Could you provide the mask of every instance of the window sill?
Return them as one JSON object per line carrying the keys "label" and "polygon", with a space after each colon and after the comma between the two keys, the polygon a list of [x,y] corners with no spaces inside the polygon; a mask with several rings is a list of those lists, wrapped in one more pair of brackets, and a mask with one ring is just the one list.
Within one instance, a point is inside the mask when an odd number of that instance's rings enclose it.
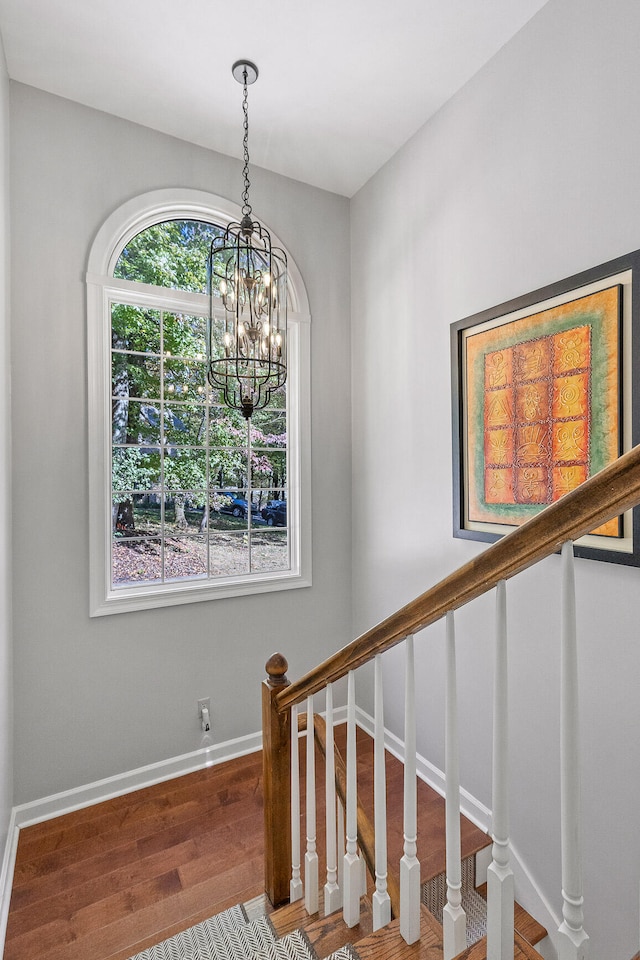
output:
{"label": "window sill", "polygon": [[311,586],[311,579],[307,577],[287,571],[280,574],[266,574],[262,578],[254,575],[249,579],[220,580],[215,583],[206,583],[194,581],[174,582],[151,587],[141,588],[135,585],[107,591],[105,598],[91,604],[90,616],[94,617],[217,599],[258,595],[265,593]]}

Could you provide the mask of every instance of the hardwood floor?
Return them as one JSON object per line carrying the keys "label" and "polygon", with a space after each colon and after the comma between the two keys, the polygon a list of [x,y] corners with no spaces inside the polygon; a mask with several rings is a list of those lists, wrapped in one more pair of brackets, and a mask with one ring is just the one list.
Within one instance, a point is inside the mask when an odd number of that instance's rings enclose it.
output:
{"label": "hardwood floor", "polygon": [[[160,784],[22,830],[20,834],[4,956],[4,960],[121,960],[237,902],[249,900],[263,892],[262,754],[254,754]],[[419,781],[419,853],[424,881],[444,869],[444,803],[439,796]],[[402,856],[402,765],[389,755],[387,768],[390,864]],[[359,732],[358,782],[362,805],[372,809],[371,740]],[[463,857],[486,845],[487,836],[462,818]],[[324,779],[320,761],[316,800],[321,825],[324,805]],[[319,825],[318,842],[322,849],[322,829]]]}

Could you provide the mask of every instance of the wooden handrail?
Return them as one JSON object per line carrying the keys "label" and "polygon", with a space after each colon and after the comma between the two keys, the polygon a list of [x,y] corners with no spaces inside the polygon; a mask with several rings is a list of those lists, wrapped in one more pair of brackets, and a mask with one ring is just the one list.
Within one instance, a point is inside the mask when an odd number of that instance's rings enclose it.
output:
{"label": "wooden handrail", "polygon": [[[375,866],[375,834],[374,829],[362,805],[358,799],[357,806],[357,820],[358,842],[365,862],[370,875],[375,882],[376,875]],[[343,806],[346,807],[347,778],[345,762],[337,746],[334,746],[335,766],[335,784],[337,793]],[[390,870],[387,875],[387,890],[391,904],[391,912],[392,918],[399,916],[400,899],[399,884]],[[326,734],[326,724],[324,718],[314,713],[314,739],[326,760],[327,739]],[[298,730],[307,731],[307,718],[305,713],[298,716]]]}
{"label": "wooden handrail", "polygon": [[274,696],[273,707],[280,713],[339,679],[411,635],[442,618],[450,610],[455,610],[492,589],[501,580],[510,578],[560,549],[563,543],[581,537],[640,502],[640,444],[512,532],[376,626],[368,631]]}

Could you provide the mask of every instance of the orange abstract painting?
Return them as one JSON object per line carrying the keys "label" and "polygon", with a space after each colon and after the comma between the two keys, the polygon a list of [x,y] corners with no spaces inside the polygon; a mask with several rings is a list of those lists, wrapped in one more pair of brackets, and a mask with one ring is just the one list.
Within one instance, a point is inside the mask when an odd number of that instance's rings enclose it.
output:
{"label": "orange abstract painting", "polygon": [[[618,456],[621,443],[619,405],[620,362],[619,327],[621,289],[616,285],[534,314],[472,332],[465,338],[467,434],[468,517],[470,521],[519,525],[544,506],[560,498]],[[617,518],[595,532],[607,536],[618,536],[620,524]]]}

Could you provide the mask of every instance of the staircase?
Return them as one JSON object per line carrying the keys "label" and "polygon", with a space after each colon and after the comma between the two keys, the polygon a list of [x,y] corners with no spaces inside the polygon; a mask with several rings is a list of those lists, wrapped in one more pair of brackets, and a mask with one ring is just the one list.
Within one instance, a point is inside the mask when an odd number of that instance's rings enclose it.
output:
{"label": "staircase", "polygon": [[[446,886],[439,876],[423,886],[419,940],[410,946],[402,939],[398,919],[373,932],[371,903],[367,897],[363,898],[359,923],[351,928],[346,928],[340,911],[325,917],[307,914],[302,899],[273,911],[264,895],[231,908],[135,955],[131,960],[393,960],[443,960],[442,926],[423,902],[427,900],[441,917],[446,895]],[[542,960],[534,947],[546,934],[546,930],[516,904],[516,929],[514,941],[514,960]],[[458,956],[457,960],[486,960],[486,938],[483,937]],[[473,871],[471,862],[467,869],[467,877],[471,882]],[[473,894],[482,902],[483,888]]]}
{"label": "staircase", "polygon": [[[367,795],[366,785],[374,776],[374,741],[364,730],[358,729],[358,780],[363,788],[357,816],[362,859],[371,871],[361,870],[359,921],[348,928],[341,907],[325,916],[326,888],[319,886],[317,902],[321,908],[310,914],[305,896],[274,909],[266,893],[237,905],[131,957],[130,960],[443,960],[447,957],[442,922],[449,891],[445,874],[443,800],[424,783],[417,783],[418,833],[423,835],[419,917],[419,938],[409,945],[402,933],[399,918],[377,928],[371,898],[378,885],[369,840],[372,796]],[[449,960],[486,960],[487,884],[476,886],[476,861],[486,862],[487,835],[463,817],[459,817],[465,850],[461,864],[461,904],[466,916],[466,950]],[[534,947],[548,935],[544,927],[515,902],[514,907],[514,960],[543,960]],[[303,793],[310,785],[305,776],[310,759],[306,734],[311,728],[315,735],[315,763],[324,759],[326,786],[327,730],[323,717],[309,715],[299,718],[298,763]],[[399,792],[405,767],[391,755],[386,760],[386,790],[391,804],[386,829],[389,850],[399,855],[400,838],[398,831],[402,815]],[[345,766],[341,751],[345,747],[347,728],[339,724],[331,738],[334,742],[335,778],[338,797],[346,801]],[[326,835],[321,831],[318,848],[323,867],[327,860]],[[389,889],[398,891],[399,885],[392,867],[387,878]],[[321,789],[313,789],[319,807],[324,813]]]}
{"label": "staircase", "polygon": [[[402,932],[399,918],[382,925],[376,924],[370,899],[366,896],[360,900],[359,922],[348,928],[341,908],[325,916],[310,911],[306,900],[299,891],[298,898],[274,911],[268,919],[278,939],[270,954],[255,952],[255,960],[268,956],[284,960],[334,960],[388,960],[407,957],[419,960],[487,960],[487,883],[476,886],[476,854],[487,846],[488,838],[473,826],[476,835],[473,853],[460,861],[460,905],[465,917],[466,948],[454,956],[443,935],[443,915],[450,893],[443,864],[419,888],[419,935],[409,944]],[[309,707],[308,714],[297,717],[296,726],[303,735],[291,753],[299,754],[294,765],[294,795],[298,789],[298,779],[315,793],[315,772],[308,781],[305,774],[317,767],[319,757],[325,763],[324,778],[328,785],[328,758],[333,754],[336,793],[340,804],[348,805],[346,766],[341,752],[349,728],[338,727],[330,738],[324,718],[311,712]],[[546,929],[514,902],[513,960],[542,960],[535,946],[548,935]],[[370,802],[358,800],[357,831],[360,856],[369,869],[368,896],[378,884],[373,843]],[[416,798],[418,809],[416,824],[418,835],[424,833],[429,837],[437,863],[440,844],[435,837],[443,827],[425,802],[425,794],[418,789]],[[357,780],[367,782],[374,775],[374,741],[362,731],[357,730]],[[397,796],[399,762],[388,756],[385,766],[385,793]],[[392,916],[398,918],[400,905],[399,885],[392,868],[385,880],[393,901]],[[398,848],[393,841],[397,823],[392,816],[386,822],[387,845]],[[218,953],[194,954],[194,960],[218,960]],[[161,960],[165,955],[143,954],[137,960]],[[429,877],[428,854],[420,871],[422,878]],[[316,902],[322,905],[326,888],[321,888]],[[313,739],[308,736],[310,730],[314,733],[316,749],[309,751]],[[273,909],[266,897],[260,899],[269,909]],[[327,748],[327,740],[333,741],[333,751]],[[307,821],[307,829],[314,833],[314,826]],[[317,811],[313,803],[312,823]],[[222,953],[219,960],[227,960],[227,955]],[[336,804],[327,800],[327,808]]]}
{"label": "staircase", "polygon": [[[369,630],[291,684],[286,675],[288,664],[283,654],[274,654],[267,663],[262,695],[265,819],[265,892],[274,907],[304,897],[308,915],[317,910],[318,871],[314,739],[319,742],[327,763],[326,839],[327,901],[335,911],[334,895],[341,893],[344,920],[349,928],[360,924],[362,859],[375,879],[373,937],[356,941],[358,956],[386,956],[367,951],[393,937],[395,918],[400,917],[401,939],[387,955],[479,959],[487,955],[484,945],[468,945],[466,912],[462,904],[459,756],[455,613],[473,600],[495,590],[492,782],[492,861],[488,874],[488,930],[491,958],[537,957],[534,947],[513,922],[516,916],[509,832],[509,712],[507,582],[539,561],[561,551],[559,652],[560,656],[560,746],[561,910],[562,920],[551,934],[557,953],[565,960],[586,960],[589,937],[584,928],[581,830],[580,744],[577,624],[573,542],[640,503],[640,444]],[[441,933],[431,925],[437,922],[420,903],[421,865],[417,857],[416,672],[414,637],[442,619],[445,623],[445,668],[441,677],[445,703],[446,898]],[[404,768],[403,854],[400,860],[400,884],[394,884],[388,868],[385,757],[383,654],[402,643],[405,663],[403,754]],[[374,668],[374,824],[362,817],[358,792],[356,734],[356,672],[370,663]],[[347,746],[345,767],[334,761],[333,684],[347,680]],[[306,855],[301,852],[298,739],[300,710],[306,704],[307,760]],[[322,698],[325,718],[318,722],[314,699]],[[344,822],[344,842],[336,842],[337,828]],[[342,863],[343,881],[338,887],[337,874]]]}

